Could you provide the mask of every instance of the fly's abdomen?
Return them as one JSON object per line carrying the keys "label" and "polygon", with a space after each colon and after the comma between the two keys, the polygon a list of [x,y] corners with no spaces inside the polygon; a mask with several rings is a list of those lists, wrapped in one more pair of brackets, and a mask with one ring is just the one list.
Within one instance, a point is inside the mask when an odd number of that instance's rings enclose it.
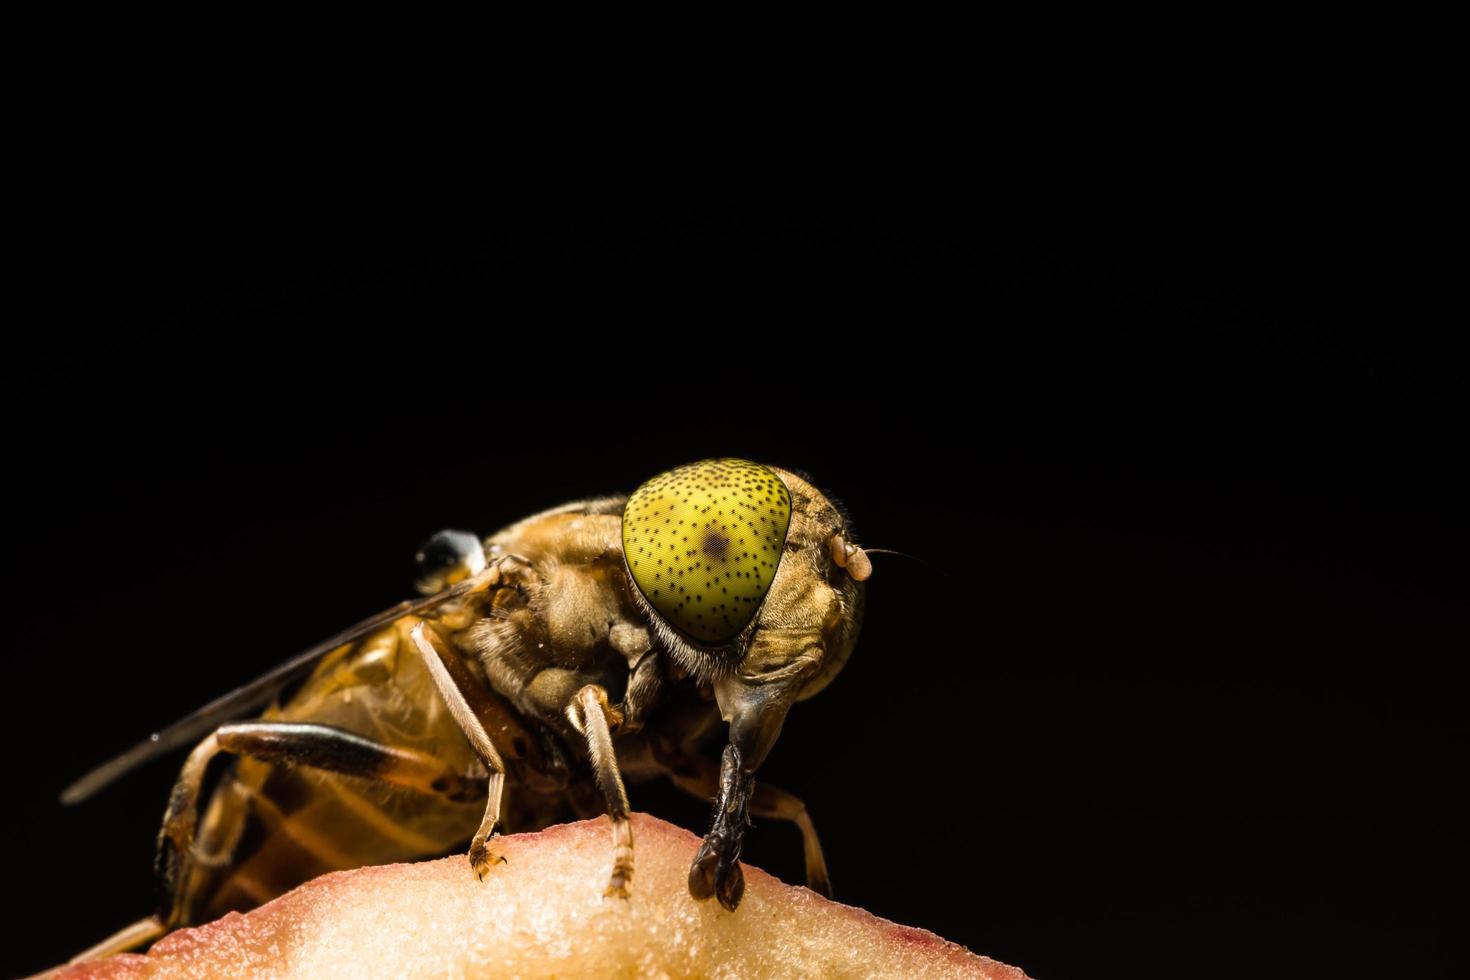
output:
{"label": "fly's abdomen", "polygon": [[[481,800],[459,802],[366,779],[240,758],[222,777],[204,809],[196,840],[196,861],[187,888],[190,921],[202,921],[232,909],[248,909],[322,873],[367,865],[423,859],[451,851],[472,836],[484,809]],[[333,725],[392,746],[419,750],[447,763],[453,771],[473,776],[480,765],[438,696],[406,636],[417,620],[409,617],[328,656],[301,689],[284,704],[265,713],[265,719]]]}

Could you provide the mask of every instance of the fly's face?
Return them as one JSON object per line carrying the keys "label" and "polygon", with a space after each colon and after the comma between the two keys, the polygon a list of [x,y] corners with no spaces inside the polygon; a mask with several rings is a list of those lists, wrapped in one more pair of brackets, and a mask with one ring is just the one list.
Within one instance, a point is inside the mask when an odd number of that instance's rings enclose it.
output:
{"label": "fly's face", "polygon": [[[826,686],[844,666],[853,651],[861,624],[865,585],[872,569],[868,556],[856,545],[845,514],[832,501],[803,478],[780,470],[793,494],[793,516],[777,578],[760,616],[760,633],[792,636],[806,653],[819,648],[821,658],[796,693],[799,700],[809,698]],[[753,671],[761,666],[750,662],[748,669]]]}
{"label": "fly's face", "polygon": [[[718,459],[683,466],[650,480],[627,500],[621,528],[625,567],[636,598],[666,650],[684,669],[710,682],[721,716],[729,725],[729,739],[721,758],[713,821],[689,871],[689,891],[697,900],[716,898],[727,909],[736,909],[745,888],[738,858],[754,798],[754,776],[779,736],[790,706],[827,685],[849,657],[861,622],[863,581],[872,569],[837,507],[806,480],[791,472],[736,459]],[[825,868],[809,864],[809,880],[825,890]]]}

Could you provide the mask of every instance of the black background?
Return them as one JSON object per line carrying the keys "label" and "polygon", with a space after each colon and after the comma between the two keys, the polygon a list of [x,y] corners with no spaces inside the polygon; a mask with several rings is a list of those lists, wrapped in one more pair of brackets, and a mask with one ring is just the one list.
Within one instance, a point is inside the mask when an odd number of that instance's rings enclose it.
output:
{"label": "black background", "polygon": [[[1457,318],[1428,299],[1451,266],[1396,217],[1390,191],[1310,167],[1175,173],[1165,163],[1078,186],[1066,167],[1019,182],[989,177],[777,181],[775,191],[724,183],[684,197],[562,177],[493,181],[466,199],[428,182],[301,166],[287,154],[221,167],[234,148],[221,146],[108,173],[73,172],[21,270],[45,296],[11,340],[7,387],[11,556],[9,797],[10,974],[51,964],[147,911],[151,843],[177,759],[155,764],[79,810],[54,803],[61,786],[103,757],[326,634],[407,594],[415,546],[441,526],[485,531],[564,499],[628,489],[674,464],[725,453],[802,469],[848,504],[862,542],[918,557],[876,556],[863,641],[840,680],[790,718],[766,774],[806,798],[823,835],[839,899],[945,936],[1039,976],[1448,975],[1465,920],[1465,595],[1464,369],[1444,341]],[[789,827],[762,824],[750,836],[749,860],[800,881],[798,837]],[[701,831],[707,810],[659,787],[639,788],[634,803]]]}

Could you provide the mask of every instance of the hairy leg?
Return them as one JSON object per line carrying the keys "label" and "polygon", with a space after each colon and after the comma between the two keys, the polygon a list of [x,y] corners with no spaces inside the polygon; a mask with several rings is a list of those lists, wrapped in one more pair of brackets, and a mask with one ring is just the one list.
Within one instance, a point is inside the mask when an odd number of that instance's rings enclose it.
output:
{"label": "hairy leg", "polygon": [[603,793],[613,828],[614,856],[612,873],[605,895],[628,899],[633,872],[633,844],[628,801],[612,743],[611,728],[621,724],[622,719],[619,712],[609,704],[606,691],[598,685],[587,685],[580,690],[566,711],[573,725],[586,736],[590,756],[599,787]]}
{"label": "hairy leg", "polygon": [[[755,783],[749,802],[749,812],[757,817],[782,820],[795,824],[802,836],[807,886],[818,893],[830,898],[832,889],[823,851],[818,834],[804,802],[797,796],[768,783]],[[659,758],[669,765],[669,779],[675,785],[696,798],[709,800],[717,793],[719,786],[719,771],[712,761],[706,758],[681,755],[675,760]]]}
{"label": "hairy leg", "polygon": [[160,918],[170,929],[183,923],[184,905],[183,883],[187,880],[189,867],[196,858],[194,840],[197,827],[199,794],[210,762],[221,753],[254,758],[273,763],[297,765],[374,780],[462,802],[480,789],[481,783],[450,770],[431,755],[414,750],[390,746],[347,730],[327,725],[274,722],[249,722],[222,726],[195,747],[185,763],[171,793],[159,837],[156,866],[161,894]]}

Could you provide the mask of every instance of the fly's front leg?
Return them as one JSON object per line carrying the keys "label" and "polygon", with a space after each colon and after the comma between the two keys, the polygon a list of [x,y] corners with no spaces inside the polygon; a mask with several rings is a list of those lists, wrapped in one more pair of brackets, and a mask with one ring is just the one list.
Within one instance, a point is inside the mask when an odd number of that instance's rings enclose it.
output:
{"label": "fly's front leg", "polygon": [[566,712],[573,726],[585,735],[596,779],[605,799],[613,828],[614,858],[610,880],[604,895],[627,899],[633,874],[633,845],[628,801],[613,747],[611,729],[622,723],[622,714],[609,704],[606,691],[598,685],[587,685],[580,690]]}
{"label": "fly's front leg", "polygon": [[722,754],[719,782],[711,824],[690,868],[688,883],[690,895],[701,901],[716,895],[722,906],[731,911],[738,907],[744,891],[743,873],[739,864],[745,830],[749,823],[749,801],[753,786],[754,767],[745,762],[746,754],[732,741]]}
{"label": "fly's front leg", "polygon": [[[794,824],[802,835],[807,887],[828,898],[832,897],[832,889],[823,850],[814,824],[803,801],[792,793],[764,782],[754,784],[749,800],[749,812],[760,818],[778,819]],[[661,752],[655,747],[655,756],[668,770],[668,777],[674,785],[696,797],[707,800],[718,792],[720,784],[719,772],[710,760],[678,753]]]}
{"label": "fly's front leg", "polygon": [[726,910],[735,911],[743,895],[744,881],[739,862],[754,786],[754,775],[778,737],[794,693],[793,686],[784,684],[756,685],[734,676],[715,682],[716,698],[730,725],[729,743],[723,751],[711,825],[691,866],[688,881],[689,892],[697,901],[715,897]]}

